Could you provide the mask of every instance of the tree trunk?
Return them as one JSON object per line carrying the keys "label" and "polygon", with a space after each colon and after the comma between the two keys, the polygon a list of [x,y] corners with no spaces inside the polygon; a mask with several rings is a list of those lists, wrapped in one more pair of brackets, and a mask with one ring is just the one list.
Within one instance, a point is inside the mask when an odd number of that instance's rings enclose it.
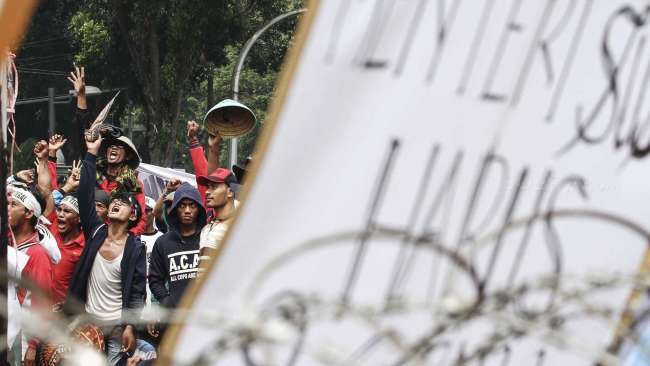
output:
{"label": "tree trunk", "polygon": [[134,75],[141,88],[145,118],[144,149],[141,147],[139,152],[143,160],[147,162],[157,162],[155,156],[151,157],[151,143],[157,139],[153,123],[159,121],[160,90],[159,57],[156,20],[146,19],[143,24],[145,29],[143,39],[147,40],[147,46],[133,38],[131,34],[133,25],[129,18],[129,12],[123,0],[112,0],[111,4],[115,12],[115,20],[127,46],[133,67]]}
{"label": "tree trunk", "polygon": [[208,69],[207,88],[207,109],[209,110],[214,104],[214,69],[211,65]]}
{"label": "tree trunk", "polygon": [[170,133],[169,141],[166,145],[164,151],[164,166],[168,167],[172,167],[174,163],[174,159],[176,155],[176,147],[179,136],[179,131],[183,129],[183,126],[179,124],[178,120],[182,99],[184,95],[183,90],[178,90],[176,94],[175,101],[170,101],[172,104],[172,108],[168,116],[169,125],[168,126]]}
{"label": "tree trunk", "polygon": [[148,111],[145,123],[145,144],[146,154],[150,157],[148,161],[157,164],[160,162],[159,155],[150,156],[153,150],[155,154],[155,147],[160,131],[157,125],[160,121],[161,100],[162,98],[161,93],[159,43],[158,44],[157,25],[155,22],[147,22],[146,26],[147,34],[147,48],[149,52],[149,72],[151,84],[148,89],[150,89],[149,96],[145,96],[145,100],[149,100],[149,105],[145,107]]}

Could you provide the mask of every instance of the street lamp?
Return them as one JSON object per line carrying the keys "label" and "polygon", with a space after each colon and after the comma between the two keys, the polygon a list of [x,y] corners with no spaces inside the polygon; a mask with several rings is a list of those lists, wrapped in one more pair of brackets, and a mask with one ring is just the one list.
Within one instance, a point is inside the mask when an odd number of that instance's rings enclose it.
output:
{"label": "street lamp", "polygon": [[[233,74],[232,87],[233,99],[237,102],[239,99],[239,81],[246,57],[252,47],[261,36],[266,31],[275,24],[287,18],[301,14],[308,10],[304,8],[285,13],[276,17],[261,28],[250,37],[245,44],[240,54]],[[231,138],[230,161],[230,166],[237,165],[237,158],[238,138]]]}
{"label": "street lamp", "polygon": [[[86,85],[85,88],[85,92],[86,96],[90,96],[99,95],[103,93],[105,91],[103,91],[99,88],[94,86]],[[76,97],[77,95],[76,91],[73,89],[68,91],[71,96],[72,96]]]}
{"label": "street lamp", "polygon": [[[67,104],[71,102],[73,97],[76,97],[76,90],[69,90],[68,94],[56,96],[54,88],[48,88],[48,97],[38,97],[19,100],[14,104],[19,105],[24,105],[37,103],[48,102],[48,106],[49,134],[50,136],[54,135],[56,129],[55,114],[55,104]],[[86,96],[92,96],[99,95],[105,92],[99,88],[94,86],[86,86]]]}

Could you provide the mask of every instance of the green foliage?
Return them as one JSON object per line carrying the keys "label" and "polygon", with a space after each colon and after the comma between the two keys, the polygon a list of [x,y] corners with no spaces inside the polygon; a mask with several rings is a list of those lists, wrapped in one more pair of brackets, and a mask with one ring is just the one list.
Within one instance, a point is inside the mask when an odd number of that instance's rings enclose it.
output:
{"label": "green foliage", "polygon": [[106,48],[109,43],[111,38],[108,27],[101,21],[92,18],[88,12],[80,11],[71,18],[68,29],[79,44],[79,50],[74,57],[76,64],[83,65],[89,64],[91,60],[100,59],[104,57]]}
{"label": "green foliage", "polygon": [[[248,38],[269,21],[280,14],[302,7],[302,0],[81,0],[61,0],[56,2],[42,2],[30,30],[25,49],[20,52],[39,63],[36,67],[67,72],[72,69],[72,61],[86,68],[87,85],[99,86],[102,90],[123,89],[110,118],[114,123],[126,129],[129,124],[139,128],[131,135],[145,162],[166,166],[191,168],[185,134],[187,120],[193,119],[201,123],[208,108],[208,79],[213,81],[213,103],[232,96],[230,85],[236,61],[242,46]],[[240,139],[239,150],[240,160],[251,154],[273,92],[274,85],[297,22],[296,17],[276,24],[263,35],[250,52],[240,79],[240,100],[254,111],[259,122],[252,132]],[[24,80],[21,98],[47,95],[47,87],[55,86],[58,94],[71,88],[64,76],[43,76],[29,74]],[[27,113],[24,106],[17,114],[20,126],[38,126],[32,134],[43,139],[47,123],[47,105],[42,105]],[[91,111],[96,114],[111,96],[107,94],[89,99]],[[57,108],[57,126],[67,126],[73,109]],[[222,142],[222,162],[225,166],[228,158],[229,140]],[[67,52],[54,62],[49,61],[56,52]],[[62,34],[61,39],[50,41],[51,34]],[[20,120],[33,122],[21,125]],[[40,48],[44,44],[53,46]]]}
{"label": "green foliage", "polygon": [[[242,163],[249,156],[253,154],[256,142],[266,117],[266,111],[271,101],[278,72],[271,70],[261,73],[251,68],[244,68],[240,78],[240,89],[239,100],[253,111],[258,122],[251,132],[239,139],[238,148],[238,162]],[[181,151],[174,162],[174,166],[181,166],[191,171],[191,162],[186,152],[185,129],[185,120],[195,120],[201,124],[206,112],[211,107],[207,103],[207,81],[202,81],[189,91],[189,95],[184,101],[176,128],[183,129],[175,142],[178,147],[177,151]],[[224,52],[228,62],[212,70],[212,75],[214,86],[214,105],[226,98],[233,98],[231,87],[232,76],[239,54],[239,48],[235,46],[226,46]],[[228,167],[230,150],[230,139],[225,139],[221,146],[220,165]],[[207,138],[204,133],[204,143]]]}
{"label": "green foliage", "polygon": [[22,170],[34,168],[34,164],[35,158],[33,154],[33,150],[37,139],[29,138],[23,142],[20,146],[20,152],[18,149],[14,149],[14,155],[13,160],[14,164],[13,169],[14,173]]}

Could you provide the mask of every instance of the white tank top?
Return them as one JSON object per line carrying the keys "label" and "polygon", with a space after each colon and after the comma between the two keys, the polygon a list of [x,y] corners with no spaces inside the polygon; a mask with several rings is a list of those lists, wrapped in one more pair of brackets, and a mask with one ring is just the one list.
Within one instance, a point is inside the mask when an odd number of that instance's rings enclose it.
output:
{"label": "white tank top", "polygon": [[123,256],[123,252],[116,258],[110,261],[102,257],[100,253],[97,253],[92,268],[87,289],[87,299],[85,308],[86,312],[101,321],[114,321],[121,319],[122,307],[121,261]]}

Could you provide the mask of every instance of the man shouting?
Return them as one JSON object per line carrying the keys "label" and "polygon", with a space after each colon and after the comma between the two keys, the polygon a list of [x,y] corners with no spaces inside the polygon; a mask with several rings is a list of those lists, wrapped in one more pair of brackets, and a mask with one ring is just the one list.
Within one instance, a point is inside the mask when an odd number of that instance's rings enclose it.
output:
{"label": "man shouting", "polygon": [[92,142],[86,142],[87,152],[81,171],[78,192],[79,209],[82,228],[86,242],[70,286],[68,300],[75,299],[82,305],[85,312],[93,318],[94,322],[102,328],[106,340],[108,361],[111,366],[125,361],[125,353],[133,352],[140,341],[136,341],[135,327],[129,323],[131,319],[138,319],[145,302],[146,290],[146,257],[145,246],[128,231],[138,223],[141,210],[135,198],[126,190],[115,189],[109,204],[106,225],[97,215],[95,205],[95,177],[97,156],[102,142],[101,138]]}

